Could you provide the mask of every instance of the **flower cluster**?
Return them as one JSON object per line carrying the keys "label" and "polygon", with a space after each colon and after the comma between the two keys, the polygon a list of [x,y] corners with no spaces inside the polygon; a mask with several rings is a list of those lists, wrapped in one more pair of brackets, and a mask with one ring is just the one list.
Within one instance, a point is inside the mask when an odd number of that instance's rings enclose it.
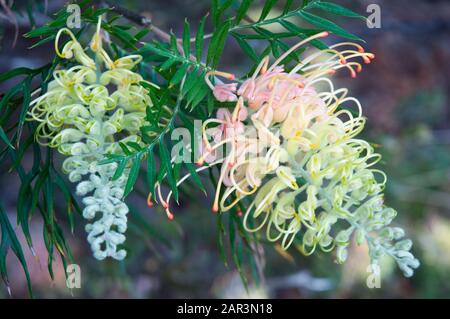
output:
{"label": "flower cluster", "polygon": [[[132,70],[143,58],[138,55],[125,56],[113,61],[102,46],[101,29],[101,19],[99,19],[97,30],[90,44],[93,58],[88,55],[69,29],[63,28],[57,34],[55,44],[56,53],[61,58],[73,61],[73,66],[67,69],[58,69],[53,74],[54,79],[50,82],[46,93],[32,101],[32,108],[28,116],[39,123],[36,136],[41,144],[57,148],[60,153],[68,156],[63,163],[63,171],[68,174],[70,182],[78,183],[76,190],[78,195],[83,196],[84,209],[83,217],[93,222],[85,226],[94,256],[100,260],[110,257],[120,260],[126,256],[126,251],[117,247],[125,242],[128,207],[123,201],[124,188],[130,168],[125,168],[124,173],[117,179],[112,178],[116,169],[117,163],[101,165],[96,163],[107,154],[118,154],[122,152],[119,143],[131,142],[140,143],[139,130],[145,120],[145,108],[152,104],[147,91],[140,83],[144,79]],[[60,52],[58,45],[60,37],[65,33],[71,37]]]}
{"label": "flower cluster", "polygon": [[[343,263],[347,257],[347,249],[353,235],[358,243],[367,242],[373,263],[377,263],[384,254],[394,257],[405,276],[411,276],[419,261],[409,252],[413,243],[408,239],[403,239],[404,233],[402,229],[389,226],[396,214],[394,210],[384,205],[382,193],[386,182],[386,175],[381,171],[372,167],[381,159],[368,142],[355,138],[363,129],[365,122],[359,101],[347,95],[347,89],[336,89],[329,77],[340,69],[347,69],[353,78],[362,68],[361,62],[370,63],[374,55],[365,51],[360,45],[352,43],[340,43],[312,54],[288,71],[280,63],[293,51],[312,40],[328,35],[325,31],[298,43],[269,66],[269,58],[263,59],[251,78],[247,79],[242,83],[222,83],[217,76],[233,81],[234,75],[222,72],[210,72],[205,79],[219,102],[237,102],[234,111],[230,112],[227,108],[219,109],[216,118],[205,121],[203,131],[204,151],[197,164],[202,165],[206,161],[222,165],[212,211],[228,211],[239,202],[248,203],[243,222],[245,229],[251,233],[264,229],[268,241],[279,241],[285,250],[293,244],[307,254],[311,254],[318,248],[324,251],[330,251],[336,248],[336,262]],[[348,103],[354,105],[356,110],[347,109]],[[215,85],[209,79],[215,75]]]}

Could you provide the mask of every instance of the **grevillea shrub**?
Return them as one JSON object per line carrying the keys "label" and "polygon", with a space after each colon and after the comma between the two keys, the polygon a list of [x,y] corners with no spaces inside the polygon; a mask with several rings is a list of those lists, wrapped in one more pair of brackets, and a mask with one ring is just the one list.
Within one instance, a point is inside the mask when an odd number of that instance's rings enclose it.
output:
{"label": "grevillea shrub", "polygon": [[[376,57],[357,43],[360,39],[329,20],[311,13],[312,9],[348,17],[362,17],[336,4],[318,1],[305,1],[297,8],[289,0],[276,17],[267,18],[277,1],[266,1],[258,21],[249,20],[250,1],[243,1],[237,6],[213,1],[212,12],[201,20],[193,37],[189,23],[185,21],[181,37],[164,32],[144,18],[121,7],[97,8],[87,1],[82,6],[82,32],[66,27],[67,15],[63,9],[46,25],[29,32],[26,36],[41,38],[37,45],[51,41],[55,42],[55,60],[39,69],[15,69],[1,76],[2,81],[18,75],[27,76],[2,98],[2,128],[0,136],[6,145],[22,184],[18,197],[18,221],[30,247],[34,252],[28,224],[35,210],[42,214],[44,222],[44,238],[49,252],[56,246],[64,262],[71,255],[55,214],[53,192],[56,186],[64,193],[71,222],[74,209],[86,219],[87,238],[95,258],[123,260],[132,247],[124,248],[129,208],[125,200],[144,169],[148,207],[163,208],[170,221],[176,217],[172,196],[178,202],[182,183],[192,181],[203,189],[202,171],[209,171],[214,186],[212,212],[218,216],[230,215],[230,230],[239,229],[238,248],[248,244],[250,255],[262,242],[278,245],[284,250],[297,249],[307,256],[319,250],[333,253],[338,264],[345,262],[351,241],[367,245],[372,263],[377,264],[384,255],[393,257],[406,277],[411,276],[420,263],[411,253],[412,241],[406,238],[403,229],[390,225],[397,213],[385,203],[383,193],[387,180],[378,163],[381,157],[370,143],[359,136],[366,122],[361,103],[344,88],[337,88],[332,76],[337,72],[347,72],[353,78]],[[251,59],[246,73],[241,77],[218,67],[229,36],[234,38],[244,54]],[[2,220],[2,248],[11,241],[28,277],[21,247],[4,212],[0,209]],[[167,138],[183,127],[192,135],[180,154],[174,151],[176,144]],[[19,103],[22,108],[14,132],[3,127]],[[27,172],[20,160],[31,145],[34,156],[33,167]],[[242,259],[236,251],[235,238],[230,238],[233,259],[241,271]],[[300,28],[289,19],[296,15],[314,28]],[[121,24],[118,13],[138,26],[137,32]],[[257,52],[251,41],[259,41],[269,44],[263,52]],[[39,77],[42,83],[36,90],[31,89],[32,80]],[[284,28],[282,33],[264,28],[276,24]],[[53,151],[56,157],[63,159],[61,167],[54,166]],[[331,34],[352,40],[338,43]],[[0,262],[6,259],[7,249],[0,252]],[[152,33],[158,38],[146,41],[147,32]],[[30,133],[28,138],[21,137],[24,127]],[[4,266],[1,272],[7,283],[7,274]],[[201,121],[200,130],[195,129],[195,121]],[[74,184],[74,195],[67,181]]]}

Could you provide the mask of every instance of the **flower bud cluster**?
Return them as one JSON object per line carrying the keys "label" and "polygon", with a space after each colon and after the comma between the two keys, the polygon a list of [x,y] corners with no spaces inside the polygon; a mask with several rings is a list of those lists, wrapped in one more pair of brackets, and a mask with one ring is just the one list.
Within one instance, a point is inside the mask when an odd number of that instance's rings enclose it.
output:
{"label": "flower bud cluster", "polygon": [[[38,122],[36,137],[41,144],[56,148],[62,154],[69,157],[63,162],[63,171],[68,174],[70,182],[78,183],[76,190],[84,205],[83,217],[92,222],[86,226],[89,242],[95,257],[100,260],[109,257],[120,260],[126,256],[125,250],[117,247],[125,242],[128,208],[123,200],[124,188],[129,171],[128,166],[118,179],[112,180],[117,164],[97,165],[98,161],[104,158],[105,154],[121,154],[122,150],[119,143],[133,142],[140,143],[139,128],[144,124],[146,107],[152,105],[147,90],[141,84],[143,78],[132,70],[143,58],[138,55],[126,56],[113,61],[102,47],[100,24],[100,18],[98,28],[91,42],[92,58],[82,47],[70,30],[64,28],[58,32],[55,43],[56,53],[62,58],[72,62],[72,66],[68,68],[61,68],[55,71],[46,93],[32,101],[32,108],[29,113],[29,118]],[[59,52],[58,41],[65,32],[71,38]]]}

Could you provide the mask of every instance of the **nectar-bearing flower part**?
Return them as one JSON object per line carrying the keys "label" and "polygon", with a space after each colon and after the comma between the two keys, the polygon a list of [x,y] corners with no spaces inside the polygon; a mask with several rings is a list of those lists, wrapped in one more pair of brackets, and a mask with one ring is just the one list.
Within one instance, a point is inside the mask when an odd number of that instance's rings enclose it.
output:
{"label": "nectar-bearing flower part", "polygon": [[[340,69],[347,69],[353,78],[363,68],[358,59],[369,64],[375,55],[364,51],[360,45],[352,43],[339,43],[324,50],[313,53],[288,71],[280,64],[286,56],[301,46],[316,38],[328,36],[325,31],[302,41],[293,47],[269,66],[269,57],[264,58],[252,76],[239,85],[235,83],[222,83],[217,77],[233,80],[234,75],[223,72],[209,72],[205,79],[219,102],[236,102],[235,110],[219,109],[216,118],[205,121],[203,129],[204,151],[197,164],[202,165],[209,158],[213,163],[203,167],[219,164],[221,168],[212,211],[228,211],[240,202],[248,206],[243,218],[244,228],[250,232],[263,232],[268,241],[279,242],[285,250],[293,244],[308,256],[318,249],[325,251],[336,250],[336,262],[341,263],[347,259],[347,249],[353,237],[358,244],[367,243],[372,261],[375,265],[383,255],[393,256],[405,276],[411,276],[420,263],[411,253],[412,242],[404,237],[404,230],[390,225],[397,212],[384,204],[383,193],[387,176],[373,166],[382,158],[367,141],[355,137],[363,130],[365,122],[360,103],[356,98],[347,96],[347,89],[336,89],[329,77]],[[348,108],[349,104],[356,106],[355,111]],[[209,79],[215,75],[215,86]],[[218,152],[225,147],[226,152]]]}
{"label": "nectar-bearing flower part", "polygon": [[[131,142],[140,143],[139,129],[145,120],[145,108],[152,104],[147,91],[140,83],[144,79],[132,70],[143,58],[138,55],[125,56],[113,61],[102,47],[100,28],[101,19],[90,45],[91,57],[82,47],[70,30],[65,28],[60,30],[56,36],[55,47],[57,55],[71,63],[71,68],[60,68],[53,73],[54,79],[49,83],[47,92],[33,101],[29,118],[38,122],[36,137],[41,144],[56,148],[59,152],[67,157],[63,163],[63,171],[67,173],[70,181],[77,184],[76,193],[83,197],[82,201],[84,205],[83,215],[90,223],[86,225],[87,237],[92,249],[94,257],[100,260],[110,257],[119,260],[125,258],[127,252],[119,247],[124,243],[127,226],[127,214],[129,210],[123,200],[125,184],[129,173],[128,166],[119,178],[113,178],[118,164],[114,163],[99,165],[98,161],[104,158],[105,154],[121,154],[120,143]],[[67,34],[71,38],[60,51],[58,44],[61,34]]]}

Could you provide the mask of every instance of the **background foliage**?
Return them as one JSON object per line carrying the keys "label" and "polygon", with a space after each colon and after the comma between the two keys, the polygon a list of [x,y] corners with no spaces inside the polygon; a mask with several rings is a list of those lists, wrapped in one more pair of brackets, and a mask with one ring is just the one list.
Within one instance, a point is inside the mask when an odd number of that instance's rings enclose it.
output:
{"label": "background foliage", "polygon": [[[448,134],[448,79],[440,77],[448,66],[448,47],[438,41],[440,32],[446,34],[445,24],[437,26],[416,24],[418,30],[405,31],[399,6],[380,1],[383,9],[383,29],[368,30],[361,16],[355,12],[366,13],[363,5],[348,10],[349,4],[318,1],[197,1],[139,4],[132,1],[120,2],[126,9],[122,10],[112,1],[82,1],[82,27],[77,33],[81,41],[92,31],[99,14],[107,13],[107,18],[102,26],[111,36],[110,50],[118,57],[136,50],[146,58],[139,68],[144,77],[159,82],[163,94],[150,93],[156,107],[146,113],[150,125],[141,128],[146,146],[142,148],[134,144],[123,145],[125,155],[104,159],[120,163],[117,178],[124,166],[131,163],[132,169],[126,188],[132,209],[127,247],[130,254],[125,262],[97,262],[91,258],[84,242],[83,220],[72,187],[60,173],[60,159],[52,150],[39,148],[34,142],[35,125],[24,120],[31,98],[30,93],[40,86],[44,93],[52,71],[59,62],[52,54],[52,43],[57,30],[65,25],[68,14],[59,1],[51,1],[47,8],[45,1],[14,2],[12,10],[20,24],[18,41],[14,50],[23,54],[26,64],[8,56],[13,63],[0,75],[2,98],[0,102],[0,158],[2,165],[2,189],[11,184],[2,196],[1,219],[0,272],[7,287],[12,286],[14,296],[32,294],[32,283],[40,296],[64,296],[70,293],[85,296],[182,297],[229,296],[245,295],[241,281],[248,287],[248,293],[263,296],[375,296],[444,296],[449,289],[444,282],[448,275],[450,236],[448,189]],[[350,260],[343,269],[333,264],[330,256],[303,257],[299,254],[282,253],[279,248],[267,245],[264,253],[255,245],[252,237],[244,232],[237,212],[216,216],[209,211],[210,199],[199,201],[203,194],[199,189],[211,187],[207,176],[198,176],[178,190],[175,184],[184,171],[193,172],[192,165],[170,165],[170,133],[177,125],[192,128],[192,118],[204,119],[215,110],[211,95],[202,79],[207,71],[214,69],[248,70],[248,63],[256,65],[264,54],[278,56],[296,41],[323,30],[356,41],[365,38],[370,50],[377,54],[376,63],[365,71],[358,82],[340,82],[353,88],[352,93],[361,98],[369,119],[369,139],[380,144],[389,176],[388,199],[405,220],[399,222],[416,229],[414,239],[420,243],[419,257],[425,257],[425,264],[414,279],[406,281],[393,272],[382,284],[386,289],[370,290],[365,287],[365,269],[358,269],[365,248],[353,248]],[[145,199],[157,179],[171,189],[182,204],[173,223],[168,223],[160,208],[150,209],[145,206]],[[79,291],[68,291],[64,286],[64,266],[72,261],[82,265],[84,287]],[[3,24],[2,56],[10,52],[14,34],[13,19],[9,17]],[[405,4],[420,16],[429,10],[438,22],[440,12],[449,6],[429,8],[419,0],[413,5]],[[411,43],[421,43],[423,38],[428,40],[415,55]],[[391,46],[400,52],[410,52],[411,57],[398,56]],[[445,67],[438,67],[431,60],[437,56]],[[426,75],[423,81],[414,82],[414,75]],[[167,37],[159,35],[155,28],[167,30]],[[313,45],[322,48],[328,44],[316,40]],[[50,288],[47,277],[53,278],[56,287]],[[186,12],[187,19],[179,16],[179,12]],[[293,53],[288,59],[299,59]],[[264,268],[267,278],[260,276]],[[431,32],[436,40],[428,38]]]}

